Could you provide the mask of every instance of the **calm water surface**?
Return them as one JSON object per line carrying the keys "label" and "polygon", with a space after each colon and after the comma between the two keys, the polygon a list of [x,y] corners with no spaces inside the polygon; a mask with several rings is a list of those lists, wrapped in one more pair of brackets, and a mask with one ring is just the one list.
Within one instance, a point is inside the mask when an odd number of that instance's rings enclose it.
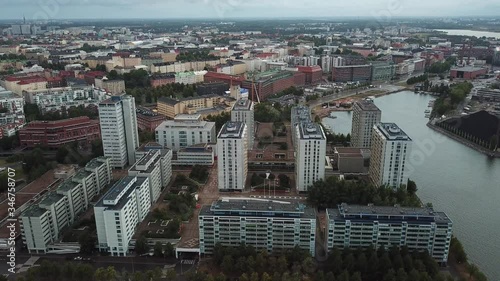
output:
{"label": "calm water surface", "polygon": [[[445,211],[454,223],[454,233],[463,243],[470,260],[479,266],[482,271],[488,276],[489,280],[500,280],[500,203],[500,159],[492,159],[436,132],[426,126],[425,111],[432,97],[415,94],[411,92],[403,92],[395,94],[384,96],[375,100],[376,105],[382,110],[382,122],[396,122],[414,141],[414,149],[415,153],[412,162],[415,171],[409,177],[417,183],[419,196],[423,202],[431,202],[437,211]],[[340,112],[335,112],[336,119],[325,118],[323,122],[337,133],[350,133],[352,113]]]}

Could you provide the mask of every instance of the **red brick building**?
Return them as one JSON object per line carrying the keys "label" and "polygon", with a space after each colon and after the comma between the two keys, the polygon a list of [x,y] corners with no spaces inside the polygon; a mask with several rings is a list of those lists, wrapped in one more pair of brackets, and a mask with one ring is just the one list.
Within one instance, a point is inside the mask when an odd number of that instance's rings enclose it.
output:
{"label": "red brick building", "polygon": [[103,77],[106,76],[106,72],[100,71],[92,71],[84,74],[84,79],[87,83],[87,84],[91,85],[95,85],[95,79],[99,77]]}
{"label": "red brick building", "polygon": [[76,117],[78,118],[73,118],[55,121],[34,121],[28,124],[18,132],[21,146],[26,147],[34,147],[38,145],[56,149],[63,145],[77,141],[88,143],[101,137],[99,122],[86,117]]}
{"label": "red brick building", "polygon": [[138,129],[142,131],[154,132],[159,125],[164,121],[166,120],[166,116],[156,113],[146,108],[142,107],[138,107],[136,110]]}
{"label": "red brick building", "polygon": [[56,88],[65,87],[66,85],[65,81],[63,77],[58,76],[56,77],[51,77],[47,78],[47,88]]}
{"label": "red brick building", "polygon": [[294,73],[289,71],[269,71],[259,74],[258,77],[255,77],[255,81],[251,80],[245,80],[242,85],[242,87],[251,90],[252,88],[252,84],[255,84],[255,87],[261,101],[265,100],[270,96],[278,93],[284,90],[293,86],[296,86],[295,81]]}
{"label": "red brick building", "polygon": [[316,65],[317,66],[298,66],[298,71],[304,73],[305,75],[305,83],[308,85],[319,83],[322,79],[322,76],[323,72],[320,66]]}
{"label": "red brick building", "polygon": [[305,86],[306,82],[306,77],[305,73],[301,72],[298,72],[294,73],[294,83],[296,87],[298,87]]}
{"label": "red brick building", "polygon": [[472,80],[477,78],[478,76],[485,75],[488,73],[488,69],[486,68],[472,67],[469,66],[465,67],[452,69],[450,70],[450,74],[451,78],[456,78],[461,79]]}
{"label": "red brick building", "polygon": [[204,77],[204,82],[224,82],[230,85],[236,86],[237,85],[242,86],[243,81],[246,81],[243,77],[225,74],[221,73],[213,72],[207,72]]}
{"label": "red brick building", "polygon": [[153,75],[150,79],[151,88],[152,87],[154,88],[166,85],[175,83],[175,73],[165,73],[167,74],[163,74]]}

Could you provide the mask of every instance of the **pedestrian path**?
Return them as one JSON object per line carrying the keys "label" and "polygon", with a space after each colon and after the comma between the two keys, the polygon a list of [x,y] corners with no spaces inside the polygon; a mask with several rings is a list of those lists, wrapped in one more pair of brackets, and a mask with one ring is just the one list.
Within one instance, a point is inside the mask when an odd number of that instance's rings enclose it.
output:
{"label": "pedestrian path", "polygon": [[276,199],[293,200],[305,200],[306,198],[307,197],[295,196],[266,196],[254,195],[249,196],[252,198],[263,199]]}
{"label": "pedestrian path", "polygon": [[40,257],[34,256],[32,257],[31,257],[23,264],[17,264],[16,267],[18,269],[16,273],[21,273],[25,272],[29,270],[29,268],[33,267]]}

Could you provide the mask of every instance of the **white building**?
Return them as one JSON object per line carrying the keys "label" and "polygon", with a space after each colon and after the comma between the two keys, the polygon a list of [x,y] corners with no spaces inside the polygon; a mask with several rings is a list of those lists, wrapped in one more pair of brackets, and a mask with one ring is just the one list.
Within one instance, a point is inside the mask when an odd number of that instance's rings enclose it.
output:
{"label": "white building", "polygon": [[296,170],[297,192],[305,192],[315,182],[324,179],[325,175],[326,147],[326,136],[321,126],[315,123],[309,122],[300,122],[296,127]]}
{"label": "white building", "polygon": [[273,201],[247,198],[221,198],[210,206],[202,206],[198,217],[199,223],[200,254],[212,254],[214,247],[218,242],[227,247],[237,247],[242,243],[270,253],[281,253],[296,246],[308,251],[314,258],[315,254],[316,220],[316,213],[314,209],[296,202]]}
{"label": "white building", "polygon": [[176,83],[185,84],[194,84],[204,82],[204,77],[207,72],[208,71],[193,71],[191,72],[179,72],[175,74],[175,81]]}
{"label": "white building", "polygon": [[364,206],[342,204],[336,209],[327,209],[327,248],[329,252],[333,247],[342,248],[366,248],[371,247],[388,249],[394,246],[407,246],[410,250],[427,251],[439,263],[446,265],[448,258],[449,250],[452,234],[452,222],[444,212],[436,212],[431,208],[404,208],[397,206],[392,207]]}
{"label": "white building", "polygon": [[151,151],[158,151],[160,154],[159,158],[161,177],[161,187],[166,187],[172,179],[172,177],[173,154],[172,150],[163,148],[159,143],[150,142],[140,147],[136,152],[136,159],[140,159],[147,155]]}
{"label": "white building", "polygon": [[86,107],[90,105],[98,105],[98,103],[109,98],[110,96],[105,90],[92,87],[93,86],[85,86],[83,87],[72,87],[56,88],[35,90],[31,90],[23,92],[23,95],[27,103],[37,104],[42,114],[49,111],[54,110],[58,111],[64,108],[68,108],[74,106],[78,106],[82,105]]}
{"label": "white building", "polygon": [[128,176],[117,182],[99,201],[94,207],[94,211],[99,247],[100,251],[109,251],[112,256],[125,256],[128,252],[130,242],[135,232],[137,226],[146,216],[151,206],[148,178],[141,178]]}
{"label": "white building", "polygon": [[394,123],[381,123],[373,127],[371,150],[371,157],[369,171],[369,176],[371,180],[376,186],[387,185],[393,188],[399,188],[402,184],[406,185],[408,180],[407,168],[405,166],[410,155],[412,146],[412,139]]}
{"label": "white building", "polygon": [[161,154],[159,150],[150,150],[131,167],[128,172],[129,176],[136,176],[140,178],[144,177],[148,179],[149,185],[150,201],[152,205],[157,201],[160,196],[163,185],[161,174]]}
{"label": "white building", "polygon": [[255,129],[254,108],[254,104],[252,100],[246,99],[241,99],[236,102],[233,107],[231,113],[231,121],[236,122],[240,122],[244,123],[247,127],[248,147],[249,150],[252,150],[254,146]]}
{"label": "white building", "polygon": [[212,146],[208,144],[200,144],[184,148],[175,153],[172,160],[172,165],[187,166],[201,165],[206,166],[213,166],[215,162],[215,152]]}
{"label": "white building", "polygon": [[115,96],[110,99],[104,101],[99,104],[99,115],[100,121],[102,142],[103,142],[104,155],[111,158],[112,167],[123,169],[126,165],[132,165],[136,162],[135,155],[135,151],[139,146],[139,141],[135,103],[135,99],[131,96],[123,95],[125,96]]}
{"label": "white building", "polygon": [[61,230],[75,222],[77,217],[90,207],[91,199],[99,192],[111,181],[111,173],[110,160],[103,157],[99,157],[89,162],[85,168],[80,170],[77,174],[61,183],[54,192],[52,192],[43,197],[39,203],[31,206],[20,215],[20,227],[24,244],[30,253],[63,253],[69,250],[68,247],[61,246],[56,244],[61,237]]}
{"label": "white building", "polygon": [[202,143],[212,143],[216,138],[216,129],[215,122],[201,121],[201,115],[187,115],[181,114],[176,116],[174,120],[167,120],[157,127],[156,132],[156,142],[163,146],[176,152],[183,148]]}
{"label": "white building", "polygon": [[370,148],[373,129],[375,125],[381,122],[381,112],[379,108],[371,101],[367,100],[363,100],[355,103],[353,107],[352,127],[351,134],[351,146],[358,148]]}
{"label": "white building", "polygon": [[296,138],[297,134],[297,130],[296,129],[298,124],[302,122],[312,122],[311,115],[311,111],[309,107],[308,106],[298,105],[300,106],[296,106],[291,109],[291,122],[292,140],[295,147],[297,142]]}
{"label": "white building", "polygon": [[217,142],[218,160],[218,189],[225,191],[237,190],[240,191],[244,190],[248,171],[248,163],[247,128],[245,124],[240,122],[227,122],[222,128],[218,136]]}

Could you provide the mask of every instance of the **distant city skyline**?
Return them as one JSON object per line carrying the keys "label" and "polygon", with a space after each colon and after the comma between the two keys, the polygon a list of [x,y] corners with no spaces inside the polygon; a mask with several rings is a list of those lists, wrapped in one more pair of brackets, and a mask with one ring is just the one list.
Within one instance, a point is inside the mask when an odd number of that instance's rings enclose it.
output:
{"label": "distant city skyline", "polygon": [[36,1],[34,4],[32,0],[4,0],[0,13],[0,17],[4,19],[22,19],[24,15],[27,21],[59,19],[89,19],[152,18],[156,19],[207,18],[221,19],[240,18],[270,18],[299,17],[303,18],[312,17],[371,17],[386,20],[392,18],[430,16],[438,17],[455,16],[497,16],[497,12],[500,8],[500,3],[496,0],[485,0],[480,2],[473,0],[450,0],[436,1],[424,0],[416,2],[405,0],[359,0],[355,2],[315,0],[308,1],[286,0],[267,1],[263,0],[246,1],[240,0],[188,0],[182,1],[164,0],[109,0],[105,1],[91,0],[64,0]]}

